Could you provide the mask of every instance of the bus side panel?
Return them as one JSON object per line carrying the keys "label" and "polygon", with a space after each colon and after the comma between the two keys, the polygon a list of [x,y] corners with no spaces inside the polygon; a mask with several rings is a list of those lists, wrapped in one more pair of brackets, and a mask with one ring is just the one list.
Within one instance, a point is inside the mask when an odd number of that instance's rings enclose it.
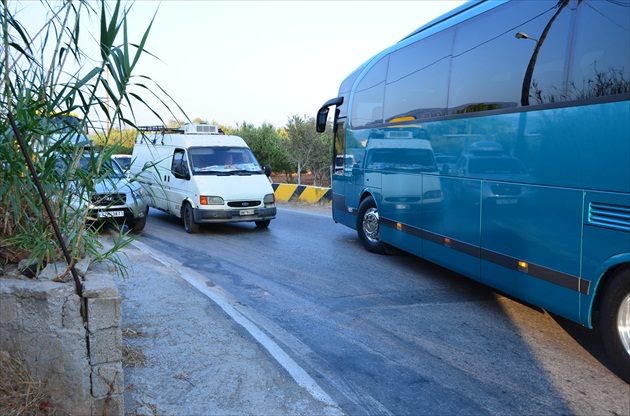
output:
{"label": "bus side panel", "polygon": [[[347,207],[345,200],[345,196],[341,193],[333,193],[332,210],[332,214],[333,220],[337,223],[344,225],[352,229],[356,229],[356,214],[349,213]],[[343,184],[336,183],[333,177],[333,191],[337,189],[341,186],[343,191]]]}
{"label": "bus side panel", "polygon": [[498,183],[483,183],[491,189],[500,186],[518,187],[519,199],[514,199],[514,204],[499,204],[495,201],[484,199],[482,208],[481,249],[483,282],[493,287],[570,319],[577,320],[579,313],[578,303],[580,267],[582,210],[583,191],[558,188],[539,187],[530,185]]}
{"label": "bus side panel", "polygon": [[422,214],[422,175],[416,174],[387,172],[382,174],[381,180],[382,184],[382,200],[378,207],[381,226],[379,231],[381,239],[389,244],[407,251],[422,258],[421,222]]}
{"label": "bus side panel", "polygon": [[[583,287],[580,308],[580,323],[590,326],[594,323],[591,320],[592,305],[595,295],[600,295],[600,279],[611,267],[630,262],[630,222],[627,218],[630,213],[630,195],[625,195],[613,193],[587,192],[585,196],[583,249],[584,255],[582,268],[584,278],[581,283]],[[611,251],[610,247],[616,247],[618,251]],[[624,220],[623,213],[627,216]]]}
{"label": "bus side panel", "polygon": [[471,180],[449,177],[441,177],[441,186],[443,198],[442,203],[435,207],[426,210],[422,223],[423,231],[423,254],[426,259],[446,267],[473,279],[480,280],[480,262],[479,257],[480,237],[479,233],[480,209],[479,202],[481,195],[480,181]]}

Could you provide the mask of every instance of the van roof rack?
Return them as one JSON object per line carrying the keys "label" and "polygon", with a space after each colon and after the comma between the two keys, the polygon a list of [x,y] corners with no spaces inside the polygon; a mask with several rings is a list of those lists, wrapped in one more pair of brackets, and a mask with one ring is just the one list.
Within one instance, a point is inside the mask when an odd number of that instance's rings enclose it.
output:
{"label": "van roof rack", "polygon": [[184,130],[183,130],[179,128],[169,128],[165,126],[161,125],[157,125],[159,126],[140,126],[136,129],[141,132],[153,132],[165,134],[166,133],[184,133]]}
{"label": "van roof rack", "polygon": [[177,128],[170,128],[163,126],[142,126],[138,127],[138,131],[145,133],[151,132],[164,134],[168,133],[181,134],[200,134],[205,135],[209,134],[214,135],[219,135],[224,134],[222,129],[217,125],[213,125],[202,123],[187,123]]}

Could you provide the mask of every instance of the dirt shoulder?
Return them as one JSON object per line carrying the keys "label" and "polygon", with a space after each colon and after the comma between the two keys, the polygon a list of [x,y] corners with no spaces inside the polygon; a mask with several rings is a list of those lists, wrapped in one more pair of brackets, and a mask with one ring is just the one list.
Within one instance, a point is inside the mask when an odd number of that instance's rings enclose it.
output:
{"label": "dirt shoulder", "polygon": [[281,201],[277,201],[275,205],[279,208],[282,208],[298,210],[310,212],[325,215],[332,215],[332,206],[330,201],[321,202],[315,203],[309,203],[302,201],[291,201],[287,202]]}

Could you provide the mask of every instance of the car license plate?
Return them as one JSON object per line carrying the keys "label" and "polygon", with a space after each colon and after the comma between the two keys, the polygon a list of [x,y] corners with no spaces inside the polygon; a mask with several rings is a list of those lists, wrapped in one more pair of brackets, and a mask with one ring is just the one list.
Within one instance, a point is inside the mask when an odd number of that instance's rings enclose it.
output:
{"label": "car license plate", "polygon": [[498,199],[496,202],[497,205],[511,205],[516,204],[518,203],[518,199],[514,198],[509,198],[511,199]]}
{"label": "car license plate", "polygon": [[254,215],[254,210],[252,209],[249,209],[245,210],[241,210],[240,213],[241,216],[250,215]]}
{"label": "car license plate", "polygon": [[99,212],[98,213],[98,218],[121,217],[125,216],[123,211],[101,211]]}

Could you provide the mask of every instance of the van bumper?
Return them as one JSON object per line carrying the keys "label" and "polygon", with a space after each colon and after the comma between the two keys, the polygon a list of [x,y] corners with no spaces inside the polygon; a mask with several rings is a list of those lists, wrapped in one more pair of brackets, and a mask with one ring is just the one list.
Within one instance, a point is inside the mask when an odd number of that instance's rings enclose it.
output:
{"label": "van bumper", "polygon": [[194,209],[193,211],[195,223],[235,222],[252,221],[267,220],[274,219],[276,215],[276,207],[271,207],[269,208],[260,208],[252,209],[253,213],[245,215],[240,215],[244,210],[220,210]]}

